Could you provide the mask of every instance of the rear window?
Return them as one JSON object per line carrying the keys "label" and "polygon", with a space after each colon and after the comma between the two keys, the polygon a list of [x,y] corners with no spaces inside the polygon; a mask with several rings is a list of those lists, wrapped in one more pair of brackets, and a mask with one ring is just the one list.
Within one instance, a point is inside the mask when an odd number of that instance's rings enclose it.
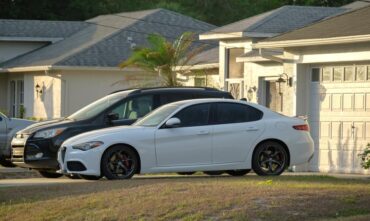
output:
{"label": "rear window", "polygon": [[218,103],[216,106],[215,120],[215,124],[222,124],[239,123],[257,121],[261,119],[263,115],[263,112],[255,108],[248,105],[241,104],[227,103]]}

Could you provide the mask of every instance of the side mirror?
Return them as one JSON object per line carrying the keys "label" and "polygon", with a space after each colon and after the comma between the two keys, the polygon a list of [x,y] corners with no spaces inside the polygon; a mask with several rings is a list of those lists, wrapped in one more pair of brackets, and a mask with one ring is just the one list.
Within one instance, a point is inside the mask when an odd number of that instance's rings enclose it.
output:
{"label": "side mirror", "polygon": [[107,116],[107,120],[110,122],[115,121],[113,120],[118,120],[119,118],[119,114],[117,113],[109,113]]}
{"label": "side mirror", "polygon": [[166,124],[166,127],[170,128],[174,128],[179,126],[181,123],[180,119],[176,118],[170,118],[170,119],[166,121],[165,126]]}

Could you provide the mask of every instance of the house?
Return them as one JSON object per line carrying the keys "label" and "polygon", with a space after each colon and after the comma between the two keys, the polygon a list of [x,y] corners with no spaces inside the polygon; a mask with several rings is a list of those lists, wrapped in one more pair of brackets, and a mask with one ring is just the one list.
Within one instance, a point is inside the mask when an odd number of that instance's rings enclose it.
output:
{"label": "house", "polygon": [[[264,39],[273,37],[286,32],[303,27],[336,14],[343,12],[348,9],[342,8],[316,7],[299,6],[284,6],[274,10],[245,19],[207,32],[200,35],[200,40],[215,40],[219,41],[219,75],[220,87],[231,92],[235,98],[240,98],[244,97],[252,101],[258,102],[276,110],[282,110],[281,103],[278,99],[278,92],[275,84],[269,82],[275,81],[282,72],[283,68],[281,64],[270,60],[263,61],[264,66],[248,62],[244,62],[244,57],[252,57],[259,52],[252,49],[252,44]],[[263,90],[271,90],[271,96],[262,97],[261,88],[255,82],[251,82],[250,75],[258,75],[260,74],[266,75],[267,82]],[[272,54],[281,53],[279,50],[274,50]],[[269,53],[264,56],[269,56]],[[257,93],[261,94],[259,97]]]}
{"label": "house", "polygon": [[[292,79],[291,86],[285,85],[286,91],[283,99],[288,107],[283,110],[294,115],[307,115],[315,145],[315,155],[308,168],[312,171],[328,171],[358,173],[369,173],[360,168],[360,160],[358,156],[369,142],[370,136],[370,6],[366,6],[338,15],[297,30],[256,43],[253,47],[262,52],[276,50],[281,51],[280,55],[271,56],[271,62],[279,60],[285,80]],[[264,76],[253,76],[255,82],[260,81]]]}
{"label": "house", "polygon": [[149,75],[145,71],[134,68],[119,69],[118,64],[129,57],[134,47],[147,45],[146,36],[151,33],[159,33],[171,41],[186,31],[201,33],[215,28],[216,26],[164,9],[150,10],[104,15],[80,22],[62,21],[14,20],[0,20],[0,110],[8,113],[12,116],[34,117],[48,119],[66,116],[97,99],[117,90],[134,87],[157,84],[158,77]]}

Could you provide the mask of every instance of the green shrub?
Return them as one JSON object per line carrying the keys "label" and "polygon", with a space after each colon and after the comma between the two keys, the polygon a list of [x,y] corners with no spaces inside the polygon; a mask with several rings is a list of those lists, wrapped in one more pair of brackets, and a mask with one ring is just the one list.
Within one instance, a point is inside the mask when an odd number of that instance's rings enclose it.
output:
{"label": "green shrub", "polygon": [[364,149],[363,153],[359,154],[359,156],[361,159],[361,166],[365,169],[369,169],[370,167],[370,145],[369,143],[365,149]]}

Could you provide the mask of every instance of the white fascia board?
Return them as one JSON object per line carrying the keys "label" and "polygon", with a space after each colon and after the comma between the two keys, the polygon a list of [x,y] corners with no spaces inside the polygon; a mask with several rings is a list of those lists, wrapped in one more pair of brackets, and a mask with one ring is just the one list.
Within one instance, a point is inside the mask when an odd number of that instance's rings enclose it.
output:
{"label": "white fascia board", "polygon": [[253,43],[253,48],[259,49],[260,48],[283,48],[294,47],[307,46],[326,45],[335,44],[356,43],[370,41],[370,35],[357,35],[355,36],[336,37],[330,38],[320,38],[312,39],[292,40],[280,41],[262,42],[254,44]]}
{"label": "white fascia board", "polygon": [[239,38],[243,37],[243,32],[235,32],[223,33],[219,33],[213,32],[215,33],[203,34],[199,35],[199,40],[209,40],[222,39]]}

